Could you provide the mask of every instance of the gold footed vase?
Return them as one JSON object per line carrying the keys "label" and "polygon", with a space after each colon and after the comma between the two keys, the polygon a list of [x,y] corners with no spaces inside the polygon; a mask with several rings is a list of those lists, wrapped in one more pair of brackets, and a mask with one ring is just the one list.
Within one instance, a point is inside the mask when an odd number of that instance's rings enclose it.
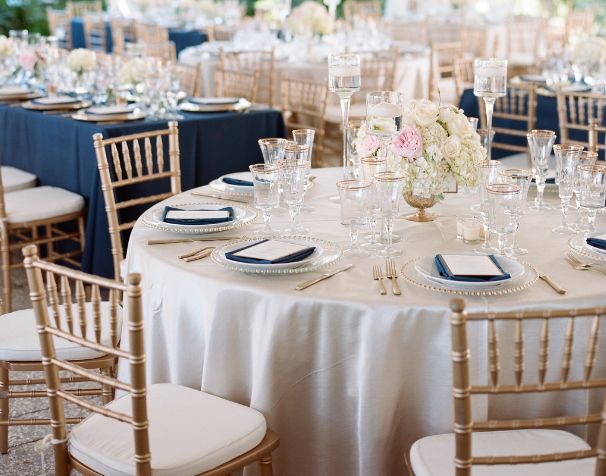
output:
{"label": "gold footed vase", "polygon": [[430,222],[436,219],[437,215],[433,213],[426,212],[426,209],[435,205],[438,201],[438,196],[434,195],[430,197],[419,197],[409,192],[403,192],[404,200],[411,206],[417,209],[416,213],[409,215],[405,217],[407,220],[417,222]]}

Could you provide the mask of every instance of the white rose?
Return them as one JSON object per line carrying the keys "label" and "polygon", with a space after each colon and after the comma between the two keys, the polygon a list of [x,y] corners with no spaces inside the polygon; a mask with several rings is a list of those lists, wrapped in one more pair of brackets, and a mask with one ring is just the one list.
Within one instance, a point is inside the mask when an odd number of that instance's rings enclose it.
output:
{"label": "white rose", "polygon": [[421,126],[424,127],[428,126],[433,123],[438,119],[439,111],[438,106],[432,102],[428,100],[421,100],[416,104],[414,112],[415,118],[416,123]]}
{"label": "white rose", "polygon": [[145,79],[146,69],[146,64],[144,60],[140,58],[134,58],[123,65],[118,74],[118,81],[122,84],[134,84],[141,83]]}
{"label": "white rose", "polygon": [[369,121],[369,130],[388,132],[396,132],[397,128],[394,119],[389,118],[377,117],[372,117]]}
{"label": "white rose", "polygon": [[92,71],[96,65],[96,57],[94,52],[83,48],[79,48],[71,51],[67,58],[67,65],[69,69],[75,72],[80,73],[88,71]]}
{"label": "white rose", "polygon": [[456,113],[457,114],[452,114],[450,118],[447,122],[447,126],[449,133],[459,136],[466,136],[472,132],[472,127],[468,119],[465,115]]}
{"label": "white rose", "polygon": [[461,150],[461,145],[460,141],[457,136],[451,136],[442,144],[442,150],[443,156],[447,159],[454,159],[460,154]]}

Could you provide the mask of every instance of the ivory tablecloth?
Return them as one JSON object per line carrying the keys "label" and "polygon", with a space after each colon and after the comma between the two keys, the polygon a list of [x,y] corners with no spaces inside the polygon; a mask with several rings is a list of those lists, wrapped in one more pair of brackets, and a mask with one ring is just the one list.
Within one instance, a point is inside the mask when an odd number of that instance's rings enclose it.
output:
{"label": "ivory tablecloth", "polygon": [[[275,475],[405,475],[403,453],[418,437],[452,431],[452,414],[449,313],[447,309],[450,296],[415,287],[400,280],[403,296],[380,296],[371,275],[371,265],[382,263],[381,259],[345,257],[343,263],[355,263],[355,268],[299,293],[292,288],[313,275],[259,277],[225,270],[208,259],[185,264],[176,257],[200,244],[147,245],[147,240],[171,236],[137,223],[128,248],[128,270],[143,273],[145,330],[149,382],[172,382],[199,389],[257,408],[266,416],[269,426],[281,435],[281,444],[275,455]],[[606,305],[605,276],[595,272],[574,271],[563,259],[568,238],[548,232],[560,222],[557,212],[524,215],[518,241],[531,252],[525,259],[549,274],[569,292],[561,297],[541,281],[522,293],[499,297],[467,299],[472,309],[507,309],[542,305],[552,307]],[[397,222],[396,231],[404,235],[400,245],[407,255],[397,260],[398,267],[411,258],[440,252],[472,250],[472,246],[455,241],[454,214],[467,212],[472,201],[469,197],[450,195],[434,209],[441,217],[436,223]],[[346,244],[347,232],[338,222],[339,206],[327,199],[336,193],[335,183],[341,176],[337,168],[313,171],[318,177],[307,199],[315,210],[304,213],[302,223],[311,228],[313,236]],[[526,408],[526,414],[547,413],[558,407],[584,412],[586,404],[599,409],[600,400],[580,398],[538,398]],[[526,347],[528,380],[536,378],[537,329],[529,325]],[[557,379],[563,328],[552,327],[551,378]],[[474,409],[477,419],[502,414],[493,398],[477,400]],[[579,325],[575,350],[576,373],[582,368],[585,330]],[[484,329],[472,327],[470,341],[479,354],[486,352]],[[502,350],[502,376],[511,382],[512,374],[509,352]],[[187,192],[169,201],[175,203],[205,202]],[[502,328],[500,341],[511,343],[511,328]],[[506,402],[505,410],[522,408],[514,397]],[[474,365],[475,378],[486,376],[486,368]],[[287,223],[285,212],[276,216],[278,225]],[[603,358],[595,372],[606,375]],[[239,232],[247,234],[260,227],[258,223]],[[547,195],[554,204],[556,194]]]}

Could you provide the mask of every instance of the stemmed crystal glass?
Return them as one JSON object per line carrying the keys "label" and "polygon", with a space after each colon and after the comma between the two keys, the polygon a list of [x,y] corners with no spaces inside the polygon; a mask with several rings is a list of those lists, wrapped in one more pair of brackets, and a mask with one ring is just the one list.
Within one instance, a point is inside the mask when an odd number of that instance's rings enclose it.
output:
{"label": "stemmed crystal glass", "polygon": [[345,251],[355,255],[363,255],[367,253],[359,245],[359,228],[365,224],[366,205],[371,187],[371,182],[364,180],[344,180],[337,183],[337,187],[339,192],[341,207],[341,224],[349,228],[350,240],[350,247]]}
{"label": "stemmed crystal glass", "polygon": [[275,234],[271,227],[271,213],[272,209],[277,208],[279,204],[279,193],[278,188],[279,179],[278,166],[266,164],[254,164],[249,167],[252,174],[254,189],[254,199],[255,207],[261,210],[264,224],[264,229],[259,235],[268,237]]}
{"label": "stemmed crystal glass", "polygon": [[335,54],[328,57],[328,69],[329,87],[330,91],[336,93],[340,99],[342,118],[343,142],[343,172],[346,179],[351,178],[350,166],[348,154],[347,139],[347,135],[349,116],[350,101],[353,94],[360,90],[361,83],[360,56],[355,54]]}
{"label": "stemmed crystal glass", "polygon": [[[310,151],[310,147],[306,145],[300,145],[290,142],[289,141],[284,150],[284,159],[283,161],[286,166],[286,178],[289,179],[288,173],[293,170],[293,167],[299,167],[303,172],[303,181],[302,185],[303,189],[301,200],[297,214],[295,218],[298,218],[298,215],[303,207],[303,201],[308,185],[311,167],[311,163],[309,159]],[[309,233],[309,229],[301,227],[295,223],[292,228],[292,233],[305,234]],[[292,216],[293,210],[289,204],[289,208],[291,211],[291,220]],[[296,183],[297,188],[302,184]]]}
{"label": "stemmed crystal glass", "polygon": [[491,159],[492,135],[492,120],[495,102],[497,98],[505,96],[507,91],[507,60],[503,60],[492,58],[490,59],[476,59],[474,62],[474,95],[483,98],[485,103],[488,137],[488,159]]}
{"label": "stemmed crystal glass", "polygon": [[520,189],[519,185],[507,184],[492,184],[487,186],[488,204],[488,212],[491,231],[497,235],[498,243],[498,254],[505,257],[506,249],[507,235],[514,233],[517,228],[517,223],[518,209],[520,206],[520,201],[519,197]]}
{"label": "stemmed crystal glass", "polygon": [[[296,129],[292,131],[293,139],[294,143],[298,145],[303,145],[308,147],[307,161],[309,162],[310,166],[308,175],[308,179],[305,183],[305,188],[304,192],[306,194],[310,184],[309,175],[311,169],[313,149],[315,133],[315,129]],[[303,204],[302,209],[304,211],[310,211],[314,210],[314,207],[309,205]]]}
{"label": "stemmed crystal glass", "polygon": [[306,230],[301,229],[298,222],[301,208],[303,202],[304,196],[305,181],[307,180],[308,168],[306,164],[300,164],[293,161],[282,160],[283,178],[283,190],[284,200],[288,208],[290,219],[290,231],[292,234],[301,233],[306,233]]}
{"label": "stemmed crystal glass", "polygon": [[500,179],[501,162],[496,160],[486,160],[478,163],[478,192],[479,204],[472,207],[472,210],[480,213],[484,234],[484,240],[481,246],[474,251],[482,254],[489,253],[492,249],[490,243],[490,234],[488,210],[488,202],[487,185],[495,183]]}
{"label": "stemmed crystal glass", "polygon": [[284,155],[284,149],[286,146],[288,141],[283,138],[265,138],[257,140],[262,153],[265,164],[277,165],[277,163],[283,159]]}
{"label": "stemmed crystal glass", "polygon": [[366,123],[367,133],[376,136],[379,140],[381,145],[378,156],[387,159],[388,147],[392,138],[402,128],[402,121],[404,101],[404,97],[402,93],[391,91],[379,91],[367,93],[367,100]]}
{"label": "stemmed crystal glass", "polygon": [[501,170],[501,175],[505,178],[505,182],[511,184],[516,185],[520,187],[520,193],[517,195],[520,201],[520,205],[517,210],[516,221],[516,229],[513,234],[512,245],[510,249],[510,254],[517,256],[524,255],[528,253],[527,249],[519,247],[517,240],[517,231],[519,228],[521,215],[523,215],[525,210],[528,192],[532,178],[532,171],[527,169],[521,169],[514,168],[510,169]]}
{"label": "stemmed crystal glass", "polygon": [[576,171],[583,148],[582,146],[571,144],[558,144],[553,146],[556,159],[556,179],[561,204],[562,216],[562,223],[551,231],[560,234],[568,234],[576,232],[567,222],[567,218],[570,201],[573,196],[574,183],[576,178]]}
{"label": "stemmed crystal glass", "polygon": [[533,171],[537,189],[537,195],[535,199],[534,205],[529,208],[536,210],[552,210],[551,206],[544,202],[543,198],[548,169],[549,169],[549,159],[556,137],[555,132],[548,130],[532,130],[527,136],[527,138],[530,149]]}
{"label": "stemmed crystal glass", "polygon": [[367,215],[369,228],[370,232],[366,235],[369,241],[362,246],[370,250],[380,250],[383,246],[378,239],[380,235],[377,232],[377,225],[381,217],[381,207],[380,198],[374,178],[377,173],[386,171],[386,159],[375,157],[365,157],[360,160],[361,166],[361,171],[362,179],[372,182],[367,205]]}
{"label": "stemmed crystal glass", "polygon": [[[578,215],[580,215],[580,166],[590,166],[595,165],[598,158],[598,153],[590,151],[583,151],[580,155],[576,173],[573,187],[573,191],[575,199],[575,208]],[[582,231],[583,216],[577,216],[577,222],[576,231]]]}
{"label": "stemmed crystal glass", "polygon": [[606,197],[606,165],[583,165],[578,167],[580,176],[580,207],[586,212],[587,222],[585,229],[587,234],[595,231],[595,223],[597,211],[604,208]]}
{"label": "stemmed crystal glass", "polygon": [[394,172],[388,172],[386,171],[375,174],[375,182],[380,203],[382,216],[387,239],[386,248],[380,253],[388,257],[393,257],[402,255],[402,251],[393,249],[393,228],[394,218],[398,210],[398,206],[405,180],[404,176]]}

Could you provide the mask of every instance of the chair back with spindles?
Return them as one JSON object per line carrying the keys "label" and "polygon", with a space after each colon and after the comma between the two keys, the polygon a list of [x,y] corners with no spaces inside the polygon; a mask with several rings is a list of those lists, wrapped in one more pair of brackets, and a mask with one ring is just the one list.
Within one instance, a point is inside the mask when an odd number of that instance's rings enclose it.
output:
{"label": "chair back with spindles", "polygon": [[107,30],[106,21],[104,17],[98,14],[88,14],[83,17],[83,23],[85,39],[85,44],[86,48],[96,51],[107,52]]}
{"label": "chair back with spindles", "polygon": [[210,25],[207,29],[206,34],[207,32],[208,40],[209,42],[220,41],[231,41],[235,35],[237,29],[233,26],[225,25]]}
{"label": "chair back with spindles", "polygon": [[[91,275],[40,260],[34,245],[23,248],[24,261],[37,327],[45,373],[51,415],[56,475],[67,476],[72,468],[85,469],[69,455],[67,442],[68,438],[63,402],[70,402],[100,415],[132,425],[134,435],[135,469],[137,475],[151,475],[146,394],[145,365],[140,275],[132,274],[128,276],[127,284]],[[72,361],[67,361],[57,357],[54,339],[63,339],[79,346],[130,361],[131,384],[107,375],[101,375]],[[132,411],[130,415],[117,412],[83,399],[63,387],[59,371],[67,371],[76,375],[131,394]],[[101,296],[108,293],[110,301],[110,324],[114,333],[118,326],[118,306],[121,294],[126,296],[128,307],[129,350],[119,349],[114,345],[110,346],[102,343]],[[57,317],[59,310],[59,302],[56,282],[61,282],[61,293],[66,314],[71,314],[71,296],[68,291],[75,287],[78,321],[68,321],[65,327]],[[92,308],[94,332],[87,330],[87,323],[91,321],[85,313]],[[86,307],[85,286],[91,286],[91,305]],[[117,342],[118,336],[114,335],[112,342]]]}
{"label": "chair back with spindles", "polygon": [[506,26],[506,57],[514,64],[521,60],[525,62],[528,67],[536,66],[536,61],[538,58],[540,41],[543,34],[545,22],[541,17],[520,15],[509,17]]}
{"label": "chair back with spindles", "polygon": [[583,10],[574,10],[569,12],[566,18],[565,31],[565,37],[567,42],[573,40],[575,36],[579,36],[584,37],[592,34],[595,26],[595,11],[590,8]]}
{"label": "chair back with spindles", "polygon": [[233,97],[244,98],[253,103],[257,101],[259,79],[260,73],[256,70],[248,71],[224,69],[219,66],[215,72],[215,94],[219,97]]}
{"label": "chair back with spindles", "polygon": [[[528,152],[528,146],[525,134],[536,128],[536,114],[537,100],[536,87],[534,83],[517,85],[508,87],[506,95],[497,99],[494,106],[493,121],[494,139],[492,143],[492,148],[512,152]],[[485,102],[478,98],[482,128],[486,128]],[[509,136],[505,142],[503,136]]]}
{"label": "chair back with spindles", "polygon": [[173,63],[171,67],[173,75],[173,79],[177,79],[179,82],[180,89],[190,96],[198,96],[200,93],[200,65],[198,64],[194,66],[181,63]]}
{"label": "chair back with spindles", "polygon": [[421,20],[417,21],[390,21],[385,24],[385,28],[391,39],[395,41],[408,42],[419,45],[425,45],[429,43],[429,25],[427,20]]}
{"label": "chair back with spindles", "polygon": [[72,49],[71,19],[66,10],[57,10],[47,6],[46,10],[47,20],[50,34],[56,37],[59,41],[59,47],[67,49]]}
{"label": "chair back with spindles", "polygon": [[258,72],[258,79],[256,91],[256,101],[263,104],[266,104],[272,107],[274,103],[274,99],[275,91],[274,87],[275,79],[275,58],[274,49],[269,50],[225,52],[221,49],[218,69],[249,73],[256,71]]}
{"label": "chair back with spindles", "polygon": [[70,17],[83,17],[89,14],[97,14],[102,12],[102,0],[92,0],[90,1],[68,1],[66,4],[66,10]]}
{"label": "chair back with spindles", "polygon": [[454,77],[457,96],[459,99],[466,89],[471,89],[474,85],[474,60],[471,58],[466,58],[460,57],[455,59],[454,64]]}
{"label": "chair back with spindles", "polygon": [[[123,252],[122,233],[131,230],[136,220],[126,221],[120,220],[124,213],[136,207],[148,206],[181,192],[180,150],[179,150],[178,127],[177,122],[168,122],[168,129],[132,134],[108,139],[104,139],[102,134],[98,133],[93,136],[93,140],[105,203],[112,247],[112,255],[116,279],[119,279],[120,263],[124,256]],[[148,194],[139,191],[136,197],[129,196],[126,200],[119,201],[117,194],[121,192],[133,194],[132,187],[143,183],[149,188],[149,182],[170,180],[170,191]],[[168,160],[165,159],[164,139],[168,139]]]}
{"label": "chair back with spindles", "polygon": [[110,21],[111,26],[112,42],[113,46],[112,53],[118,55],[123,55],[125,52],[127,43],[135,43],[136,41],[135,23],[131,19],[117,18],[112,18]]}
{"label": "chair back with spindles", "polygon": [[[466,313],[464,299],[453,299],[450,304],[452,313],[450,319],[452,339],[452,350],[455,444],[456,449],[455,464],[457,476],[469,476],[473,465],[509,465],[550,462],[598,457],[595,476],[606,475],[606,405],[602,413],[570,416],[529,419],[504,419],[485,421],[473,420],[471,397],[477,395],[517,394],[521,395],[560,392],[583,389],[587,390],[606,388],[606,377],[593,374],[598,363],[603,369],[604,351],[599,352],[600,328],[606,315],[606,307],[560,310],[535,310],[504,312],[490,312]],[[601,425],[597,444],[591,449],[550,454],[511,456],[490,456],[474,457],[472,453],[472,432],[562,427],[592,424]],[[478,385],[470,381],[470,359],[472,355],[468,342],[468,327],[473,321],[487,325],[488,365],[490,384]],[[513,356],[514,384],[502,383],[498,325],[508,321],[515,326],[513,340]],[[537,383],[527,383],[525,376],[525,327],[539,322],[540,330],[536,344],[538,363]],[[561,353],[560,378],[556,381],[548,381],[550,353],[555,346],[549,329],[564,320],[566,326]],[[582,378],[572,378],[573,352],[575,345],[575,326],[580,325],[580,321],[589,325],[588,339],[586,344]],[[476,358],[487,354],[482,352]]]}
{"label": "chair back with spindles", "polygon": [[138,42],[146,44],[155,44],[169,41],[169,35],[168,28],[158,25],[139,22],[136,22],[134,26],[136,37]]}
{"label": "chair back with spindles", "polygon": [[360,51],[356,52],[360,57],[360,66],[362,81],[359,93],[352,96],[352,104],[361,104],[365,105],[367,93],[375,91],[389,91],[394,89],[395,78],[399,53],[397,49],[384,49],[386,50],[368,51]]}
{"label": "chair back with spindles", "polygon": [[[473,58],[485,56],[484,55],[487,50],[486,45],[487,38],[486,29],[481,27],[463,26],[460,32],[460,37],[463,53],[468,54]],[[490,53],[488,57],[492,56]]]}
{"label": "chair back with spindles", "polygon": [[557,95],[558,114],[561,142],[572,143],[582,145],[591,151],[600,151],[603,158],[603,152],[606,148],[603,144],[606,133],[605,117],[606,95],[594,93],[567,93],[560,91]]}
{"label": "chair back with spindles", "polygon": [[430,72],[429,85],[430,97],[435,100],[439,96],[438,91],[441,79],[451,78],[454,84],[454,79],[455,61],[463,55],[462,46],[461,42],[457,41],[458,42],[436,43],[431,43],[430,64]]}
{"label": "chair back with spindles", "polygon": [[283,73],[280,80],[281,94],[281,108],[288,134],[295,129],[302,129],[307,128],[315,130],[313,159],[315,166],[322,166],[323,158],[325,131],[325,116],[328,97],[328,86],[326,82],[316,82],[289,78],[287,74]]}
{"label": "chair back with spindles", "polygon": [[379,21],[382,15],[382,11],[381,2],[376,0],[358,0],[345,3],[343,9],[344,18],[346,22],[352,25],[356,22],[372,20]]}

